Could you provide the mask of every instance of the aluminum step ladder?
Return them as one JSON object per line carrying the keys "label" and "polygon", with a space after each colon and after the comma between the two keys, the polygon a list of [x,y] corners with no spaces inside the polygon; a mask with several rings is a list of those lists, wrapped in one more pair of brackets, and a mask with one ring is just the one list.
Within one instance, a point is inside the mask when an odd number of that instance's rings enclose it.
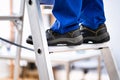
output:
{"label": "aluminum step ladder", "polygon": [[107,69],[108,75],[109,73],[110,80],[120,80],[120,78],[119,74],[118,69],[114,60],[113,56],[110,51],[109,47],[104,43],[105,44],[89,44],[77,46],[69,46],[59,47],[61,46],[57,47],[58,46],[52,47],[48,47],[46,39],[44,27],[42,18],[41,13],[40,7],[39,0],[26,0],[28,11],[29,18],[30,22],[31,30],[33,39],[34,49],[35,47],[36,58],[37,66],[39,74],[39,76],[40,80],[54,80],[52,71],[52,67],[50,63],[49,56],[49,52],[54,52],[52,53],[58,52],[75,50],[79,50],[84,49],[84,50],[93,49],[99,49],[101,52],[103,56],[104,61]]}

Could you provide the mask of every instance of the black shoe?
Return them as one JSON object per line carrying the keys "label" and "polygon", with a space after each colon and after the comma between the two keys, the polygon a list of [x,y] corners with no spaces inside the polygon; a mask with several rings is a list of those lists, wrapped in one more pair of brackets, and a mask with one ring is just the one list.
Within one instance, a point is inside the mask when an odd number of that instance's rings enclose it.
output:
{"label": "black shoe", "polygon": [[[83,39],[82,35],[80,31],[80,29],[75,30],[64,34],[60,34],[55,32],[50,29],[49,28],[46,32],[47,42],[48,40],[48,45],[51,46],[63,45],[66,46],[64,45],[68,46],[79,45],[83,43]],[[30,35],[26,41],[28,42],[26,43],[33,44],[32,39],[32,38]]]}
{"label": "black shoe", "polygon": [[109,32],[108,34],[106,26],[107,25],[103,24],[102,25],[101,24],[97,30],[93,30],[88,28],[83,25],[82,26],[82,31],[83,39],[83,43],[101,43],[109,41],[110,39]]}
{"label": "black shoe", "polygon": [[49,28],[46,32],[47,39],[48,43],[48,45],[52,46],[61,45],[65,45],[70,46],[75,45],[79,45],[83,43],[83,39],[80,29],[75,30],[70,32],[68,32],[64,34],[60,34],[55,32],[50,29]]}

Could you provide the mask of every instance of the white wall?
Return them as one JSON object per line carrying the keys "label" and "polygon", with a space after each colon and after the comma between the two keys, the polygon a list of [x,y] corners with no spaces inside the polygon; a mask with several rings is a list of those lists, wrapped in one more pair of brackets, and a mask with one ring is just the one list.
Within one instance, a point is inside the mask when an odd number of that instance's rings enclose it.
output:
{"label": "white wall", "polygon": [[[8,39],[10,35],[9,36],[10,30],[10,22],[8,21],[0,21],[0,38],[1,36]],[[0,0],[0,15],[9,15],[10,13],[10,5],[9,1],[11,0]]]}
{"label": "white wall", "polygon": [[111,39],[109,43],[112,53],[114,56],[117,62],[118,67],[119,65],[119,71],[120,69],[120,62],[119,64],[120,58],[119,59],[120,55],[120,7],[119,9],[120,5],[120,0],[104,0],[104,3],[106,16],[107,22],[106,20],[107,27],[109,31],[111,38]]}

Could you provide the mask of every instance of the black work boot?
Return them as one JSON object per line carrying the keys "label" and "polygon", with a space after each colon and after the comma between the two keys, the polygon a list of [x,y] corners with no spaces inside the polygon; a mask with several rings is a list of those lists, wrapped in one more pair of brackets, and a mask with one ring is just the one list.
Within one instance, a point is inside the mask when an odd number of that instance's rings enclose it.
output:
{"label": "black work boot", "polygon": [[[78,29],[68,32],[64,34],[60,34],[51,30],[52,29],[48,29],[46,32],[47,41],[49,46],[58,46],[56,45],[64,46],[62,45],[67,46],[79,45],[83,43],[83,39],[80,29]],[[28,42],[26,43],[33,44],[32,39],[32,38],[30,35],[26,41]]]}
{"label": "black work boot", "polygon": [[109,33],[107,31],[106,25],[105,24],[101,24],[98,29],[94,30],[91,29],[86,27],[87,26],[82,25],[82,30],[81,30],[83,37],[83,43],[101,43],[109,41],[110,39]]}
{"label": "black work boot", "polygon": [[54,46],[55,45],[60,45],[58,44],[63,45],[68,45],[66,46],[73,45],[78,45],[82,44],[83,40],[83,39],[80,29],[78,29],[68,32],[64,34],[60,34],[55,32],[50,29],[49,28],[46,32],[47,39],[48,43],[48,45]]}

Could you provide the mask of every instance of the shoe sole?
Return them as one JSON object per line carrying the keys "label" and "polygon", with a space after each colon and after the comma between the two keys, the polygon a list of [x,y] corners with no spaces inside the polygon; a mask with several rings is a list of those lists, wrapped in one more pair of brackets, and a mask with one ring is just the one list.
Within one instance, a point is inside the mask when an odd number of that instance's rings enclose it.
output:
{"label": "shoe sole", "polygon": [[48,45],[51,46],[68,46],[81,45],[83,42],[83,36],[81,34],[80,36],[73,38],[61,38],[49,41],[48,40]]}
{"label": "shoe sole", "polygon": [[102,43],[106,42],[110,40],[110,36],[109,36],[108,32],[107,32],[103,34],[98,36],[92,37],[86,37],[83,39],[83,43],[91,43],[92,41],[92,44],[95,43],[93,44],[98,43]]}

